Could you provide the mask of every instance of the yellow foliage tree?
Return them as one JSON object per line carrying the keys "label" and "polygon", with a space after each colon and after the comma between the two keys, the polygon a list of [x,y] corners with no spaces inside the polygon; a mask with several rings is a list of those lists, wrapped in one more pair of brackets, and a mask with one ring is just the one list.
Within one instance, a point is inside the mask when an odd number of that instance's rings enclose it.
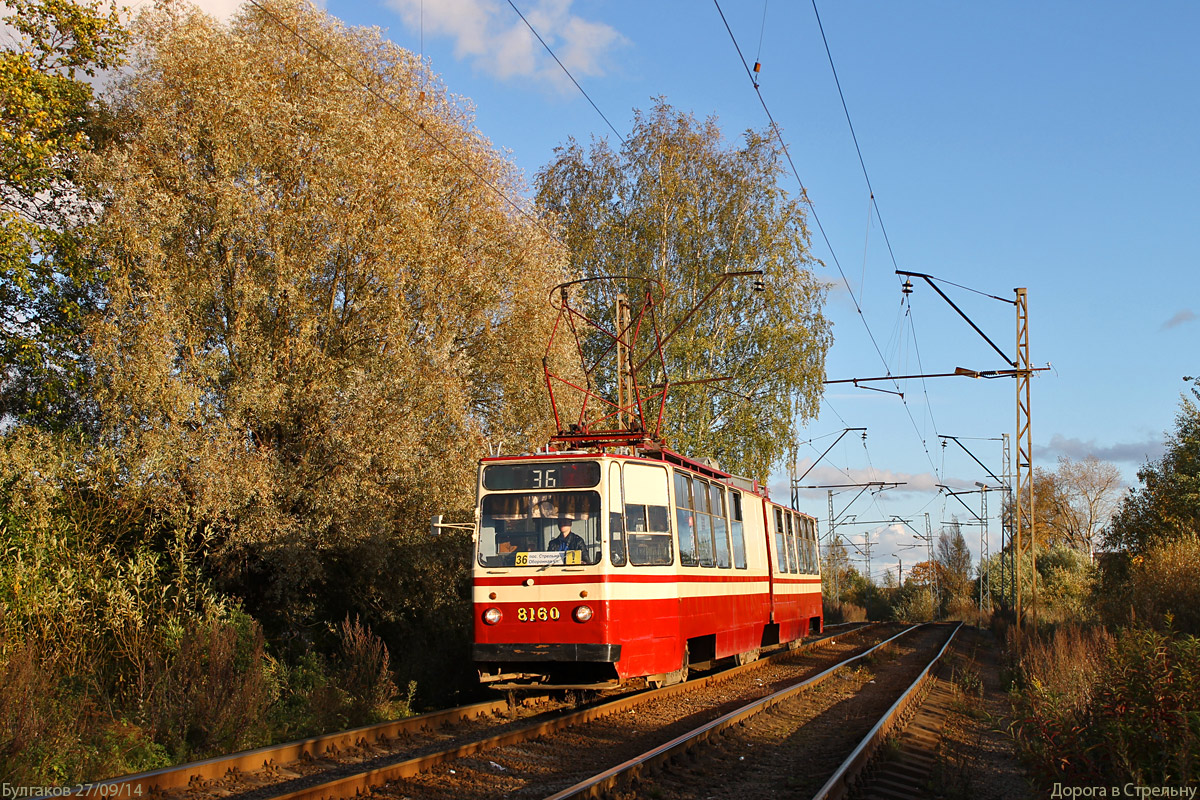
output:
{"label": "yellow foliage tree", "polygon": [[[378,30],[349,28],[302,0],[249,5],[228,26],[183,6],[160,9],[141,19],[131,72],[118,89],[116,108],[133,121],[130,137],[94,166],[109,191],[102,256],[111,274],[106,312],[91,330],[107,442],[125,454],[128,492],[145,494],[177,528],[193,532],[253,608],[270,607],[299,625],[332,591],[353,594],[343,604],[385,618],[403,605],[404,546],[426,538],[430,512],[466,512],[473,502],[476,460],[489,444],[531,445],[548,435],[540,366],[552,316],[545,297],[566,268],[564,249],[518,202],[524,188],[518,171],[474,128],[469,109],[436,80],[417,56],[382,39]],[[343,586],[332,565],[356,575]],[[453,584],[423,590],[454,593]]]}

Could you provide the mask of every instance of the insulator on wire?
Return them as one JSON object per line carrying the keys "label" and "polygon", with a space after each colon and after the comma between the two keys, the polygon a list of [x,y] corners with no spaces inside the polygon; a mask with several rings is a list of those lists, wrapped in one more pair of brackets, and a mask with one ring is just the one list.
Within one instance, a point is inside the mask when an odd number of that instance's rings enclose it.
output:
{"label": "insulator on wire", "polygon": [[753,68],[753,72],[757,74],[761,71],[761,62],[757,61],[756,61]]}

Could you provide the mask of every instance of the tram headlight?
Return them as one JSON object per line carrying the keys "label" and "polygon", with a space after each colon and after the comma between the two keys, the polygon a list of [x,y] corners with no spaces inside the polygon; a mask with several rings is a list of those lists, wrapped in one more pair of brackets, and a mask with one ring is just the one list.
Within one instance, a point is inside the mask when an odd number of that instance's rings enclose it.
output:
{"label": "tram headlight", "polygon": [[484,611],[482,617],[484,623],[488,625],[494,625],[501,621],[502,617],[502,613],[499,608],[492,607]]}
{"label": "tram headlight", "polygon": [[572,617],[576,622],[583,623],[588,621],[593,617],[593,612],[589,605],[580,605],[575,608],[572,613]]}

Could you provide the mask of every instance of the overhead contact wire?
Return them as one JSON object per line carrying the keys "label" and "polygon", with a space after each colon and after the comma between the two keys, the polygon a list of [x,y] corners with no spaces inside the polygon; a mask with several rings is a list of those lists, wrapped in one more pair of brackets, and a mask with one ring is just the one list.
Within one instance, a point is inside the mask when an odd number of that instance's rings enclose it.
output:
{"label": "overhead contact wire", "polygon": [[815,0],[811,0],[812,6],[839,96],[855,147],[858,158],[870,195],[870,202],[875,206],[876,216],[880,223],[881,228],[894,268],[899,269],[878,205],[848,108],[831,52]]}
{"label": "overhead contact wire", "polygon": [[512,0],[507,1],[520,18],[562,70],[622,143],[626,143],[620,132],[616,129],[603,112],[573,76],[538,32],[532,25]]}
{"label": "overhead contact wire", "polygon": [[[715,5],[759,100],[770,122],[772,129],[780,143],[789,166],[802,191],[803,202],[807,205],[821,235],[868,334],[870,340],[885,369],[887,376],[891,378],[892,372],[865,317],[864,313],[843,269],[815,208],[807,195],[807,191],[792,158],[790,151],[760,89],[725,16],[718,0],[714,0]],[[920,440],[928,460],[936,473],[937,469],[928,450],[926,441],[915,421],[907,402],[901,396],[901,401]],[[892,379],[899,395],[900,387],[897,381]]]}
{"label": "overhead contact wire", "polygon": [[793,161],[790,151],[780,129],[762,95],[761,91],[719,4],[719,0],[713,0],[745,70],[753,85],[760,103],[769,120],[772,130],[780,144],[791,171],[800,186],[804,203],[808,207],[813,218],[840,275],[862,320],[875,349],[890,377],[891,371],[866,320],[858,300],[841,265],[830,239],[823,226],[814,205],[808,197],[806,188]]}
{"label": "overhead contact wire", "polygon": [[[810,0],[827,57],[855,148],[865,182],[869,191],[870,203],[875,208],[875,217],[879,222],[889,255],[895,269],[899,268],[878,204],[848,107],[820,16],[816,0]],[[930,418],[936,434],[936,426],[928,400],[928,395],[923,378],[922,385],[926,400]],[[917,429],[927,456],[929,455],[925,438]],[[907,403],[902,396],[901,400],[908,409]],[[915,421],[909,411],[909,415],[915,427]],[[934,462],[930,456],[931,467]]]}

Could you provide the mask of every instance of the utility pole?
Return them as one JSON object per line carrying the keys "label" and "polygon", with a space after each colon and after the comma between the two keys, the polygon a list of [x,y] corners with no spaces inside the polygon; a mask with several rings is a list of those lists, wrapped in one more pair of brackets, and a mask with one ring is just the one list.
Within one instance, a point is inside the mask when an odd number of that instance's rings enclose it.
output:
{"label": "utility pole", "polygon": [[622,292],[616,295],[616,342],[618,411],[617,415],[619,428],[626,429],[630,425],[632,409],[639,399],[634,384],[632,366],[632,352],[631,343],[627,338],[631,325],[631,310],[627,296]]}
{"label": "utility pole", "polygon": [[812,487],[801,487],[800,483],[817,465],[841,440],[846,434],[852,431],[861,432],[865,448],[866,433],[867,429],[863,427],[848,427],[843,429],[836,439],[818,456],[804,473],[797,477],[795,473],[797,466],[796,461],[798,457],[798,445],[794,442],[792,446],[791,462],[789,466],[792,508],[799,509],[799,488],[814,488]]}
{"label": "utility pole", "polygon": [[1037,611],[1036,525],[1034,509],[1034,492],[1032,467],[1031,400],[1030,380],[1032,376],[1029,349],[1028,304],[1026,288],[1019,287],[1013,290],[1016,294],[1017,334],[1017,353],[1016,376],[1017,380],[1015,517],[1017,542],[1015,557],[1016,627],[1016,642],[1019,650],[1021,645],[1022,611],[1021,586],[1021,558],[1027,547],[1031,554],[1031,620],[1036,635]]}
{"label": "utility pole", "polygon": [[[829,520],[827,538],[827,551],[830,562],[831,564],[836,540],[835,535],[836,523],[834,511],[833,490],[829,488],[828,493],[828,510]],[[834,597],[836,601],[840,603],[839,579],[838,570],[834,568]]]}
{"label": "utility pole", "polygon": [[934,619],[937,619],[937,601],[939,592],[937,586],[937,574],[934,559],[934,550],[930,516],[929,512],[925,512],[926,534],[925,538],[927,543],[928,563],[931,569],[932,576],[930,586],[931,601]]}
{"label": "utility pole", "polygon": [[[955,373],[978,378],[1009,376],[1016,377],[1016,422],[1015,505],[1014,591],[1016,603],[1016,644],[1020,650],[1022,630],[1021,559],[1027,548],[1031,556],[1031,600],[1030,617],[1036,633],[1037,615],[1037,574],[1036,565],[1037,543],[1032,462],[1031,410],[1031,380],[1033,373],[1047,368],[1033,368],[1030,358],[1028,306],[1027,288],[1021,286],[1014,289],[1015,301],[980,292],[987,297],[1014,305],[1016,309],[1016,359],[1010,359],[938,286],[932,275],[896,270],[896,274],[924,279],[1013,369],[974,372],[957,367]],[[906,281],[902,289],[905,296],[912,292],[912,281]]]}
{"label": "utility pole", "polygon": [[[835,514],[833,501],[834,489],[843,489],[858,488],[859,492],[846,506],[842,512],[843,516],[858,498],[869,489],[875,487],[880,491],[902,485],[904,482],[889,482],[875,481],[863,483],[827,485],[802,485],[798,482],[812,470],[811,466],[802,476],[792,481],[792,492],[794,497],[798,495],[799,489],[828,489],[828,512],[829,516],[827,540],[827,554],[831,554],[834,544],[841,539],[836,532],[838,524],[838,518]],[[839,587],[835,570],[835,598]],[[866,430],[859,428],[851,428],[845,430],[842,435],[851,430]]]}
{"label": "utility pole", "polygon": [[864,535],[865,540],[866,576],[869,582],[872,578],[871,559],[871,532],[868,528]]}
{"label": "utility pole", "polygon": [[1011,446],[1009,434],[1003,433],[1002,459],[1003,459],[1002,533],[1001,570],[1001,593],[1002,602],[1006,596],[1007,609],[1015,609],[1013,569],[1013,552],[1015,548],[1013,525],[1013,509],[1014,499],[1012,489]]}
{"label": "utility pole", "polygon": [[987,500],[987,494],[989,487],[985,484],[979,484],[981,488],[981,508],[982,526],[980,540],[980,576],[979,611],[984,613],[984,598],[987,597],[989,608],[991,594],[990,585],[989,542]]}

